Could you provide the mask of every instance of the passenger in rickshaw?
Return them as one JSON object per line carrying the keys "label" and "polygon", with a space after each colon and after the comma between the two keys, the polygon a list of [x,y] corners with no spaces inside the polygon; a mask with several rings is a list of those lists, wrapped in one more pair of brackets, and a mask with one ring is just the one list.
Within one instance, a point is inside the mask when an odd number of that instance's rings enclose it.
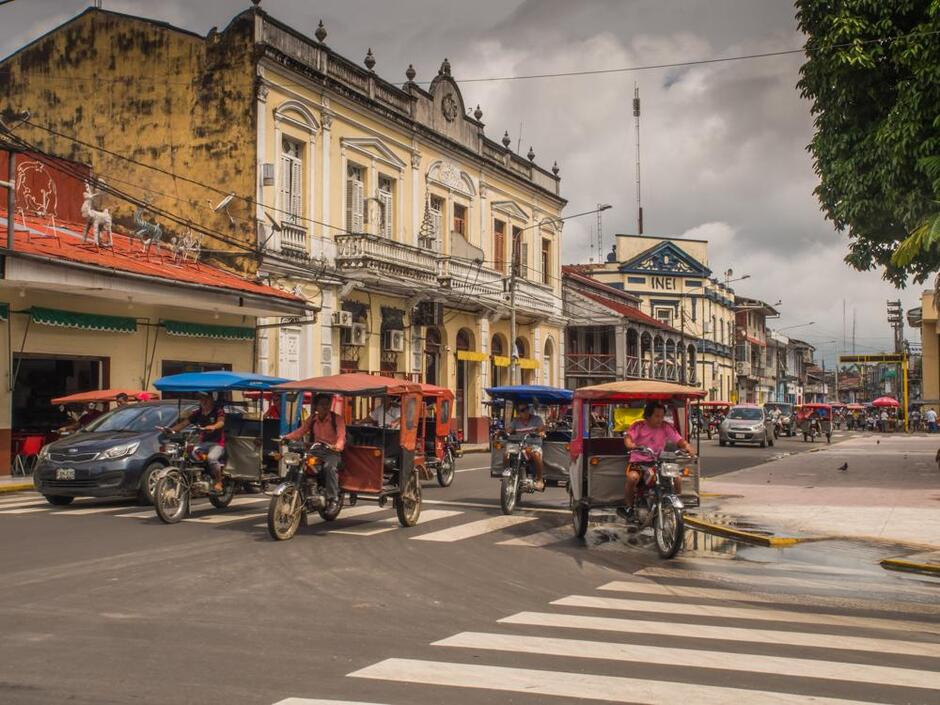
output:
{"label": "passenger in rickshaw", "polygon": [[[543,437],[545,433],[545,424],[542,418],[536,414],[532,414],[528,403],[518,403],[515,407],[515,416],[510,422],[508,430],[509,434],[518,434],[527,433],[536,434]],[[543,478],[543,469],[544,465],[541,446],[532,445],[526,450],[534,466],[536,475],[534,487],[535,491],[544,491],[545,485]]]}
{"label": "passenger in rickshaw", "polygon": [[[673,425],[665,421],[666,406],[660,401],[648,401],[643,409],[643,419],[633,423],[624,437],[625,446],[630,452],[626,469],[625,500],[626,507],[618,509],[617,513],[629,521],[635,521],[634,503],[637,487],[644,469],[641,465],[656,459],[637,449],[643,447],[648,448],[658,454],[663,452],[666,446],[671,443],[695,458],[694,450]],[[681,495],[681,481],[675,477],[675,490],[677,495]]]}
{"label": "passenger in rickshaw", "polygon": [[346,442],[346,426],[343,416],[332,411],[332,398],[330,394],[321,393],[316,395],[314,402],[315,411],[295,430],[282,437],[284,441],[303,440],[309,435],[311,442],[323,444],[326,448],[322,461],[323,485],[325,495],[328,502],[327,511],[332,513],[339,498],[338,468]]}
{"label": "passenger in rickshaw", "polygon": [[388,406],[386,407],[384,398],[378,397],[375,406],[366,419],[361,422],[379,427],[385,426],[387,428],[399,428],[401,415],[400,400],[396,397],[388,397]]}
{"label": "passenger in rickshaw", "polygon": [[207,457],[207,465],[214,482],[212,489],[215,492],[223,492],[222,471],[225,458],[224,439],[225,412],[222,404],[216,402],[210,394],[201,392],[196,395],[200,405],[185,418],[181,418],[171,429],[175,434],[191,424],[200,429],[200,437],[199,450],[205,453]]}
{"label": "passenger in rickshaw", "polygon": [[129,401],[129,396],[125,393],[122,392],[117,394],[115,398],[116,406],[118,408],[128,405]]}

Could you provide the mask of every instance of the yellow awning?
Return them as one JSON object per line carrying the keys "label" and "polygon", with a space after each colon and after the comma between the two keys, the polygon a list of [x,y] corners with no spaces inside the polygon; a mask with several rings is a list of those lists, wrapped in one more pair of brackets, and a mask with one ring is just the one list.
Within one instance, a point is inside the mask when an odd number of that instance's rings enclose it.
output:
{"label": "yellow awning", "polygon": [[475,351],[457,350],[457,360],[476,362],[483,362],[488,359],[488,355],[484,353]]}
{"label": "yellow awning", "polygon": [[492,359],[495,366],[500,367],[509,367],[510,360],[509,357],[501,356],[496,356],[494,355]]}
{"label": "yellow awning", "polygon": [[520,369],[538,369],[538,361],[534,359],[526,358],[519,358],[518,363]]}

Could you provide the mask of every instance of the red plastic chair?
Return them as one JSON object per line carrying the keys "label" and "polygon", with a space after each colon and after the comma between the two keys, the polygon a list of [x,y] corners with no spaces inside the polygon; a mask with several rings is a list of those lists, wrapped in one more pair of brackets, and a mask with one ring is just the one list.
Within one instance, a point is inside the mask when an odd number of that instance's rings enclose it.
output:
{"label": "red plastic chair", "polygon": [[38,455],[46,441],[45,436],[39,435],[34,436],[28,436],[23,439],[17,451],[13,464],[12,471],[12,475],[20,474],[24,476],[31,474],[36,464]]}

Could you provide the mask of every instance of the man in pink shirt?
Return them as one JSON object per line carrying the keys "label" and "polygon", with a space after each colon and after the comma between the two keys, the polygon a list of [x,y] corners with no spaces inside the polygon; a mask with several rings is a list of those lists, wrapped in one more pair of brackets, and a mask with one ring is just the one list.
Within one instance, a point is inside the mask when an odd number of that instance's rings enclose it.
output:
{"label": "man in pink shirt", "polygon": [[346,430],[344,417],[331,411],[332,397],[328,394],[318,394],[314,401],[315,411],[298,428],[284,436],[283,440],[304,440],[309,434],[311,443],[320,443],[326,446],[321,470],[325,495],[330,507],[339,499],[338,467],[346,441]]}
{"label": "man in pink shirt", "polygon": [[[631,451],[626,471],[625,497],[626,503],[626,519],[633,520],[636,489],[641,477],[641,468],[634,464],[656,460],[637,448],[650,448],[657,456],[665,449],[666,445],[672,443],[693,457],[695,454],[691,447],[674,426],[665,422],[665,406],[660,401],[650,401],[645,406],[642,420],[635,422],[630,428],[625,437],[626,448]],[[680,492],[680,482],[676,478],[676,492]]]}

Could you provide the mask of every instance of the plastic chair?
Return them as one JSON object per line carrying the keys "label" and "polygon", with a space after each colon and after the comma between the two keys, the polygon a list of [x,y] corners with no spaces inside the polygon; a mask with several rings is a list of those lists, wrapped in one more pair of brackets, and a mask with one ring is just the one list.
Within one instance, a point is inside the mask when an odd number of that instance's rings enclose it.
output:
{"label": "plastic chair", "polygon": [[28,436],[24,438],[19,447],[15,456],[12,469],[12,476],[19,474],[25,476],[31,474],[36,464],[37,458],[41,449],[45,444],[45,436],[38,435],[36,436]]}

